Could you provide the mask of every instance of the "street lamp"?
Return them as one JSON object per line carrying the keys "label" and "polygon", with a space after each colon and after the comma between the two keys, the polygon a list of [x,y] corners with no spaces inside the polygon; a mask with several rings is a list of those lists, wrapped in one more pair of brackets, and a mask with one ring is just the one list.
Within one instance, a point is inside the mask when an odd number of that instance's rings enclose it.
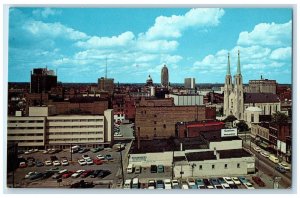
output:
{"label": "street lamp", "polygon": [[192,178],[193,176],[193,172],[196,165],[194,162],[191,166],[192,166]]}

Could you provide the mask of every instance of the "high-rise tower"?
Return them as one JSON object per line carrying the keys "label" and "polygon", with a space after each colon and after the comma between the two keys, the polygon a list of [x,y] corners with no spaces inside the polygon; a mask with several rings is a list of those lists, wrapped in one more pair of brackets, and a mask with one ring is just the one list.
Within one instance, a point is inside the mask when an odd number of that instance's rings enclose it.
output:
{"label": "high-rise tower", "polygon": [[161,71],[161,86],[164,87],[168,87],[169,82],[169,78],[168,69],[166,66],[165,64]]}

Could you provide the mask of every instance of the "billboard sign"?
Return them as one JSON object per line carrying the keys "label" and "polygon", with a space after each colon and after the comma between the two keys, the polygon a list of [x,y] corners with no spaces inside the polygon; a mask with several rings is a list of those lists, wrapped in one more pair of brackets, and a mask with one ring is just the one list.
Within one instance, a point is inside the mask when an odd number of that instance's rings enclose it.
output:
{"label": "billboard sign", "polygon": [[237,136],[237,128],[234,128],[230,129],[221,129],[221,137],[228,137]]}

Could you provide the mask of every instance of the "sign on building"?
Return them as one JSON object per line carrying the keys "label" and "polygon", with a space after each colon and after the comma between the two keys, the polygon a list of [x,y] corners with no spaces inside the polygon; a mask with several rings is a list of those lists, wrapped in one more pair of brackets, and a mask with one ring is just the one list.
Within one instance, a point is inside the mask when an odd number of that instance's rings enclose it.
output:
{"label": "sign on building", "polygon": [[221,129],[221,137],[228,137],[237,136],[237,128],[234,128],[230,129]]}
{"label": "sign on building", "polygon": [[277,141],[277,150],[283,153],[286,153],[286,143],[282,141],[278,140]]}

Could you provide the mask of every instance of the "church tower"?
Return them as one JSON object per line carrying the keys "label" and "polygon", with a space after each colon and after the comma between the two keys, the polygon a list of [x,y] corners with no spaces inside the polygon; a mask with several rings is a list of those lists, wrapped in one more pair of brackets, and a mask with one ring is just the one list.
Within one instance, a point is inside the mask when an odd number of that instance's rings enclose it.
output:
{"label": "church tower", "polygon": [[230,106],[233,104],[230,104],[230,102],[229,97],[232,92],[233,87],[232,86],[232,78],[230,70],[230,55],[228,52],[228,58],[227,69],[227,73],[225,78],[224,93],[224,105],[223,112],[224,116],[227,116],[232,114],[233,112],[230,111]]}
{"label": "church tower", "polygon": [[234,77],[235,81],[234,90],[234,103],[233,113],[237,119],[242,120],[244,116],[243,117],[244,111],[244,105],[243,88],[243,83],[240,65],[240,53],[238,50],[238,57],[237,68],[237,72],[235,76]]}

